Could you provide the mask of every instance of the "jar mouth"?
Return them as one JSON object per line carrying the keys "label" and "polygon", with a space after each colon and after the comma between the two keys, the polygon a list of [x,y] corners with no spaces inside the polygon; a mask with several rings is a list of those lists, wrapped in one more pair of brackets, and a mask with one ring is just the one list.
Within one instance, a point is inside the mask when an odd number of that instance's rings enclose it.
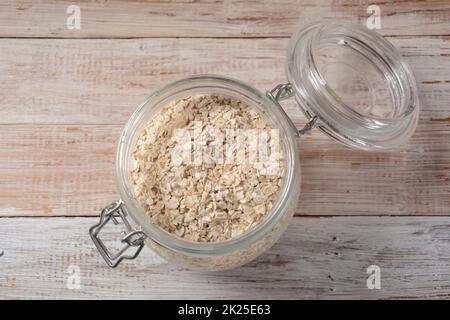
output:
{"label": "jar mouth", "polygon": [[318,22],[302,28],[290,41],[288,53],[287,75],[294,88],[297,100],[306,115],[317,115],[319,119],[319,128],[347,145],[368,150],[390,149],[404,142],[413,132],[417,123],[419,105],[415,79],[409,67],[394,47],[380,35],[360,25],[343,22]]}
{"label": "jar mouth", "polygon": [[[251,245],[256,242],[269,232],[286,212],[289,205],[296,196],[294,190],[299,189],[299,162],[298,151],[296,147],[296,133],[278,108],[263,94],[256,89],[246,84],[236,80],[216,75],[199,75],[180,80],[167,85],[154,93],[143,103],[137,108],[128,121],[120,138],[116,158],[116,180],[121,198],[125,205],[126,212],[144,233],[152,240],[162,246],[178,252],[196,255],[222,255]],[[259,223],[243,234],[229,240],[217,242],[196,242],[188,241],[171,234],[152,222],[150,217],[139,204],[134,195],[130,177],[130,164],[137,137],[144,126],[150,121],[152,116],[169,102],[188,95],[202,93],[225,94],[242,100],[265,115],[274,127],[278,128],[280,133],[280,141],[285,153],[285,174],[282,187],[279,192],[279,196],[272,209]]]}

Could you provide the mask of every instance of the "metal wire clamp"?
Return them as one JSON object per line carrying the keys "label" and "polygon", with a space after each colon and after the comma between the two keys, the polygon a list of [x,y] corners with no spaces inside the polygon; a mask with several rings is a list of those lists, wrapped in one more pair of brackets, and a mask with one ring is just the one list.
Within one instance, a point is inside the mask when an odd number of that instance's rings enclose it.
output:
{"label": "metal wire clamp", "polygon": [[[110,267],[115,268],[122,260],[127,259],[131,260],[136,258],[139,254],[143,247],[146,236],[141,230],[134,230],[126,218],[126,213],[123,209],[123,202],[120,200],[110,204],[102,210],[99,223],[93,226],[89,229],[89,233],[93,241],[104,260]],[[120,217],[127,228],[121,241],[125,246],[118,252],[114,254],[109,250],[106,247],[103,241],[98,236],[102,228],[111,220],[112,220],[115,225],[119,224],[118,218]],[[138,247],[133,254],[126,254],[126,251],[131,247]]]}
{"label": "metal wire clamp", "polygon": [[308,113],[309,119],[305,126],[301,129],[297,129],[297,128],[290,118],[285,112],[281,106],[279,102],[287,99],[292,97],[295,93],[290,82],[285,84],[280,84],[275,87],[271,90],[266,92],[266,96],[279,106],[281,110],[284,114],[290,123],[293,128],[297,131],[299,136],[305,134],[312,129],[316,127],[318,121],[317,115],[310,116]]}

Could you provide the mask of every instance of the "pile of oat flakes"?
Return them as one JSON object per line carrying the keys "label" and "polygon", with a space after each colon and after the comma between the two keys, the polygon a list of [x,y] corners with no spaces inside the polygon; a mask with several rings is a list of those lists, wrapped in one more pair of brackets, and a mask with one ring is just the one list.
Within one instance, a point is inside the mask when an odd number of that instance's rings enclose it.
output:
{"label": "pile of oat flakes", "polygon": [[196,242],[212,242],[228,240],[242,234],[257,224],[271,210],[283,181],[284,171],[284,161],[282,151],[279,163],[280,169],[278,174],[260,174],[259,168],[247,163],[206,163],[196,164],[177,161],[172,157],[176,144],[173,138],[175,130],[181,128],[193,128],[194,124],[200,122],[204,126],[211,126],[219,130],[227,128],[242,129],[272,129],[269,125],[259,114],[244,103],[224,96],[214,95],[194,95],[172,102],[157,113],[141,132],[133,154],[134,167],[132,171],[132,179],[136,198],[155,223],[167,231],[183,239]]}

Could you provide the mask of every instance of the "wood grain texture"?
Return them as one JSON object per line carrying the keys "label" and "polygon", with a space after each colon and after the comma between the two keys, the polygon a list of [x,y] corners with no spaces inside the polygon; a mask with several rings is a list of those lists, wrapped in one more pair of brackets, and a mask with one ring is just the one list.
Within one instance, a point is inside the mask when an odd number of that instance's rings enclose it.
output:
{"label": "wood grain texture", "polygon": [[[298,143],[302,168],[302,194],[296,211],[298,215],[448,215],[450,206],[450,123],[435,123],[431,126],[420,126],[408,145],[395,152],[385,153],[370,153],[349,149],[335,142],[318,131],[300,139]],[[114,157],[117,140],[122,127],[118,125],[84,125],[76,126],[54,125],[2,125],[0,129],[0,184],[3,190],[0,194],[0,216],[57,216],[98,215],[101,208],[118,198],[114,180]]]}
{"label": "wood grain texture", "polygon": [[[217,273],[195,272],[167,263],[146,247],[137,260],[125,262],[115,270],[107,267],[94,247],[88,235],[88,228],[98,220],[94,218],[61,218],[41,219],[30,218],[0,219],[0,247],[5,253],[0,259],[0,298],[6,299],[17,298],[103,298],[206,299],[210,298],[247,299],[278,299],[318,298],[389,299],[422,298],[449,299],[450,295],[450,224],[447,217],[334,217],[330,218],[295,218],[285,234],[273,248],[252,263],[234,270]],[[381,268],[381,290],[368,290],[366,286],[366,268],[374,264]],[[81,276],[81,290],[68,290],[67,285],[71,271],[70,266],[79,266]]]}
{"label": "wood grain texture", "polygon": [[[113,1],[85,1],[81,2],[49,0],[36,2],[31,0],[22,1],[4,0],[0,5],[0,37],[61,37],[74,38],[97,37],[115,38],[120,37],[269,37],[290,36],[299,24],[324,19],[339,19],[365,23],[372,13],[367,11],[368,6],[375,4],[380,7],[381,19],[381,32],[386,35],[448,35],[450,31],[450,3],[445,0],[422,1],[348,0],[334,0],[232,1]],[[66,21],[69,16],[66,12],[68,5],[79,4],[81,11],[81,30],[69,30],[66,25]]]}
{"label": "wood grain texture", "polygon": [[[124,124],[136,106],[155,90],[172,81],[195,74],[211,73],[233,77],[253,85],[264,91],[272,88],[277,84],[286,82],[285,71],[287,39],[134,39],[130,40],[40,39],[0,39],[0,73],[2,77],[0,96],[0,123]],[[450,37],[407,38],[389,38],[403,55],[414,71],[420,93],[422,121],[445,119],[450,117],[449,103],[450,99]],[[301,118],[296,109],[292,108],[291,116]]]}
{"label": "wood grain texture", "polygon": [[114,182],[114,159],[115,147],[121,128],[117,126],[75,126],[71,127],[59,126],[0,126],[0,160],[0,183],[2,190],[0,197],[1,215],[96,215],[104,205],[116,199],[117,194]]}

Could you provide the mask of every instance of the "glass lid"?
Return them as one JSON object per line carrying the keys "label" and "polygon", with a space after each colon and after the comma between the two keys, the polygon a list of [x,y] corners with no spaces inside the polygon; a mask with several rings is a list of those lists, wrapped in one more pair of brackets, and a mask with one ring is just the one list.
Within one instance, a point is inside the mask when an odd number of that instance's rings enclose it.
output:
{"label": "glass lid", "polygon": [[415,130],[418,118],[419,106],[415,79],[410,69],[393,46],[379,34],[360,25],[342,22],[319,22],[307,26],[299,30],[290,40],[287,59],[287,77],[292,86],[297,102],[307,118],[317,117],[317,127],[335,139],[349,146],[367,150],[382,150],[394,148],[406,142]]}

